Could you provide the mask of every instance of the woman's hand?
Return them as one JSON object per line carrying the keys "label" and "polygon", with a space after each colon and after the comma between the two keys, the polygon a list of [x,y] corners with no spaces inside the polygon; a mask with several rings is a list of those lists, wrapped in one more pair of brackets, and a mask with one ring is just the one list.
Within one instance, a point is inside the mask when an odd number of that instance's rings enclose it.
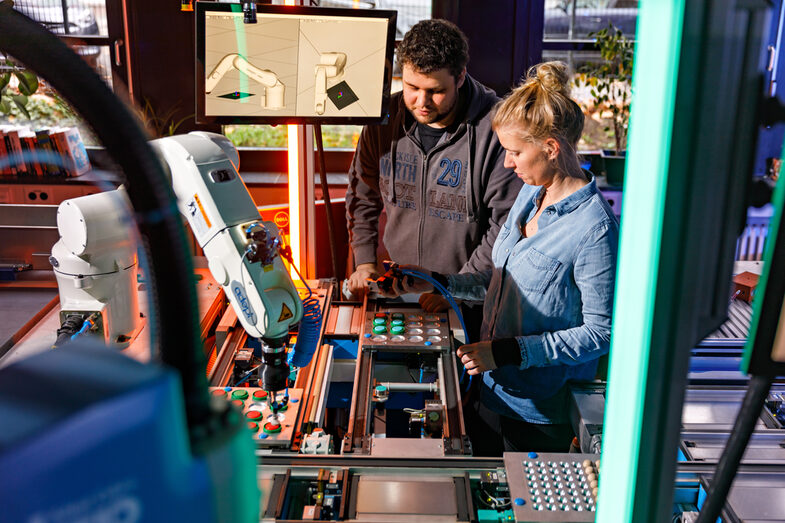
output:
{"label": "woman's hand", "polygon": [[490,341],[484,341],[475,343],[464,345],[457,349],[457,354],[469,375],[477,375],[487,371],[493,370],[497,368],[492,354]]}

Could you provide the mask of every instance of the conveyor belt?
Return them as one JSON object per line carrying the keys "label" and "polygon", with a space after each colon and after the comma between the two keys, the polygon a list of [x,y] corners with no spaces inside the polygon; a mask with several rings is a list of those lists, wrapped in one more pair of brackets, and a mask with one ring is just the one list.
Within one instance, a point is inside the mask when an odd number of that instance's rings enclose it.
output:
{"label": "conveyor belt", "polygon": [[750,324],[752,316],[752,306],[743,300],[731,300],[729,304],[728,313],[728,320],[720,326],[720,328],[706,338],[709,339],[715,339],[736,340],[745,341],[749,332]]}

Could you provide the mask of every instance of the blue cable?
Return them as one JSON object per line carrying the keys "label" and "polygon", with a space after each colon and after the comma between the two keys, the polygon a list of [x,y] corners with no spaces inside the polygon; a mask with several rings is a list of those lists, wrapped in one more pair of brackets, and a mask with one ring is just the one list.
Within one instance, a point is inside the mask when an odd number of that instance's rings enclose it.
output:
{"label": "blue cable", "polygon": [[245,374],[242,379],[241,379],[233,385],[237,388],[239,386],[247,380],[259,367],[260,366],[256,366]]}
{"label": "blue cable", "polygon": [[78,331],[71,336],[71,340],[73,340],[87,331],[95,324],[89,319],[85,319],[82,325],[82,326],[79,331]]}
{"label": "blue cable", "polygon": [[[468,332],[460,309],[449,291],[437,281],[429,275],[416,271],[408,269],[401,269],[401,273],[404,275],[408,275],[420,278],[432,284],[436,290],[442,294],[451,306],[458,318],[464,333],[466,344],[470,343]],[[464,366],[459,383],[462,383],[466,375],[466,370]],[[471,386],[473,376],[469,375],[469,381],[467,387],[467,391]]]}
{"label": "blue cable", "polygon": [[455,312],[458,318],[465,335],[466,344],[470,343],[467,329],[460,309],[451,294],[437,281],[430,276],[420,272],[407,269],[402,269],[401,274],[417,277],[426,281],[432,284],[436,290],[442,294]]}
{"label": "blue cable", "polygon": [[322,322],[322,314],[318,300],[295,265],[291,260],[289,260],[291,265],[295,270],[308,291],[308,296],[302,300],[303,304],[303,314],[298,331],[297,340],[294,348],[290,356],[292,365],[301,368],[309,364],[316,350]]}

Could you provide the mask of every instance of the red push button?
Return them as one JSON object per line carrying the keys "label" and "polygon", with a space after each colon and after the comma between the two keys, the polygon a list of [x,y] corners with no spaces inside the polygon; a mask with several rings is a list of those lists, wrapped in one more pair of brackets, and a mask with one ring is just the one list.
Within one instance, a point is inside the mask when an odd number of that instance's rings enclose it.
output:
{"label": "red push button", "polygon": [[268,394],[266,391],[262,390],[258,390],[253,393],[253,398],[256,400],[263,400],[267,398]]}
{"label": "red push button", "polygon": [[269,422],[263,426],[264,433],[265,432],[269,434],[281,432],[282,428],[280,424],[276,423],[276,424]]}
{"label": "red push button", "polygon": [[259,411],[254,410],[246,413],[246,418],[250,420],[257,420],[261,419],[262,415],[263,414]]}

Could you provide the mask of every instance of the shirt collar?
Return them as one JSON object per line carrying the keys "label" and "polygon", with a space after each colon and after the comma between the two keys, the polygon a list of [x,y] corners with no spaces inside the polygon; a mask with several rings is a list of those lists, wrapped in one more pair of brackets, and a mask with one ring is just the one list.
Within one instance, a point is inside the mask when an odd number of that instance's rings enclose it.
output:
{"label": "shirt collar", "polygon": [[[589,183],[579,189],[550,207],[553,207],[558,215],[568,214],[593,195],[597,193],[596,180],[594,176],[588,171],[584,170],[584,172],[590,179]],[[532,196],[532,205],[537,209],[537,204],[543,193],[545,187],[540,187]]]}

